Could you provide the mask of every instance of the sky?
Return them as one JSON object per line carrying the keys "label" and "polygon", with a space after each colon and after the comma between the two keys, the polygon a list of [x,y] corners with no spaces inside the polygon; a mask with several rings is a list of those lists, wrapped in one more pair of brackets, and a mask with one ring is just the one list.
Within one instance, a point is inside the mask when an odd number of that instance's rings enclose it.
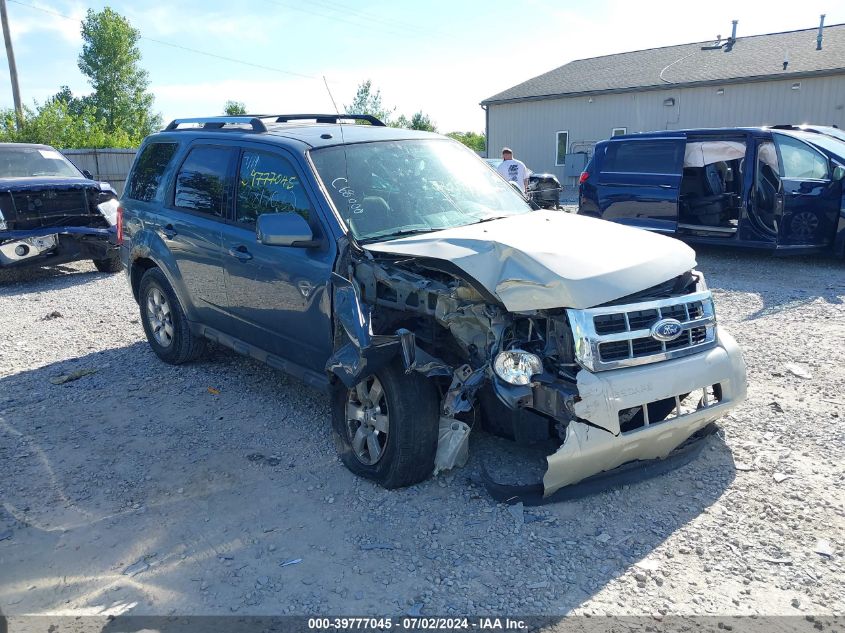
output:
{"label": "sky", "polygon": [[[739,20],[737,36],[817,27],[820,13],[827,13],[825,24],[845,23],[845,4],[840,0],[805,0],[801,2],[713,0],[699,3],[657,0],[597,0],[574,2],[563,0],[430,0],[426,2],[362,0],[245,0],[237,4],[220,0],[114,0],[108,3],[79,0],[6,0],[23,102],[43,101],[67,84],[76,95],[91,91],[76,63],[81,47],[80,22],[88,9],[101,10],[106,4],[129,19],[141,33],[142,66],[149,72],[150,91],[165,122],[178,117],[220,115],[227,100],[242,101],[251,113],[333,112],[352,102],[358,84],[369,78],[396,115],[422,111],[431,117],[440,131],[484,131],[484,114],[478,102],[501,91],[575,59],[662,46],[715,39],[716,35],[729,36],[733,19]],[[0,108],[13,106],[5,51],[0,49]]]}

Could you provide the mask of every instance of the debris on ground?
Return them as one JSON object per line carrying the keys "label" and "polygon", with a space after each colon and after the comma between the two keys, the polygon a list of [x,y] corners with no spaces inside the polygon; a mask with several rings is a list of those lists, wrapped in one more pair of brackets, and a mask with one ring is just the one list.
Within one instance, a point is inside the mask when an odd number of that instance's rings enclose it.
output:
{"label": "debris on ground", "polygon": [[153,556],[152,555],[148,555],[131,564],[125,568],[122,572],[122,574],[132,577],[149,569],[151,565],[146,561]]}
{"label": "debris on ground", "polygon": [[97,369],[93,368],[81,368],[72,372],[54,377],[50,379],[50,382],[55,385],[60,385],[69,382],[77,380],[85,376],[93,374],[97,372]]}
{"label": "debris on ground", "polygon": [[285,561],[281,563],[280,564],[281,567],[284,567],[301,563],[302,559],[300,558],[296,558],[298,559],[292,559]]}
{"label": "debris on ground", "polygon": [[795,363],[787,363],[783,366],[787,371],[796,376],[803,379],[812,379],[812,374],[808,369],[802,365]]}
{"label": "debris on ground", "polygon": [[829,541],[824,539],[819,539],[816,544],[814,550],[817,553],[828,558],[833,558],[834,552]]}

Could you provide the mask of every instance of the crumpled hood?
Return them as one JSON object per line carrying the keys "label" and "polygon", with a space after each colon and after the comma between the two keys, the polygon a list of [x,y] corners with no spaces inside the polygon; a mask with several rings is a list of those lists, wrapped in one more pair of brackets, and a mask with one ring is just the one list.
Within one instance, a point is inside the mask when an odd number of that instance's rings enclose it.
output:
{"label": "crumpled hood", "polygon": [[531,213],[426,234],[366,245],[370,252],[440,259],[451,262],[473,278],[500,300],[509,311],[524,311],[562,307],[581,309],[596,306],[664,282],[693,268],[696,264],[694,251],[680,241],[657,234],[605,221],[558,211],[537,211]]}
{"label": "crumpled hood", "polygon": [[87,188],[102,189],[101,184],[107,184],[81,177],[35,176],[37,177],[16,177],[0,178],[0,191],[13,190],[18,191],[48,189],[73,189],[86,187]]}

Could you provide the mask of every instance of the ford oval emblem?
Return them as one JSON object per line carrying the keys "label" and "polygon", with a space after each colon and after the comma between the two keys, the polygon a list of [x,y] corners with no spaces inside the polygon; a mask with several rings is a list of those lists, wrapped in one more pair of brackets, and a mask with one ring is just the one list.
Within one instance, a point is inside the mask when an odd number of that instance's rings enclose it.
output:
{"label": "ford oval emblem", "polygon": [[661,319],[652,326],[650,332],[652,337],[658,341],[667,342],[675,340],[682,334],[683,330],[681,322],[675,319],[669,318],[665,319]]}

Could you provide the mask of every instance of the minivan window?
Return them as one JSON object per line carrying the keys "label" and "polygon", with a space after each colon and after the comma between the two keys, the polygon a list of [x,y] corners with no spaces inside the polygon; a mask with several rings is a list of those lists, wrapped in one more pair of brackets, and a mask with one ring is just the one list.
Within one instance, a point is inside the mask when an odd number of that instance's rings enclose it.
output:
{"label": "minivan window", "polygon": [[155,199],[165,170],[175,154],[178,143],[151,143],[144,148],[137,160],[126,186],[125,194],[128,198],[141,201],[151,201]]}
{"label": "minivan window", "polygon": [[191,150],[177,174],[174,203],[177,208],[206,213],[220,217],[224,217],[224,198],[227,172],[232,150],[218,147],[198,147]]}
{"label": "minivan window", "polygon": [[295,212],[309,221],[312,208],[301,181],[291,163],[281,156],[262,152],[245,151],[242,156],[239,173],[236,215],[236,222],[254,225],[258,216],[264,213]]}
{"label": "minivan window", "polygon": [[606,152],[601,171],[610,172],[639,173],[656,173],[663,174],[680,173],[684,149],[684,143],[674,140],[630,140],[609,143]]}
{"label": "minivan window", "polygon": [[782,177],[789,179],[828,179],[828,161],[826,157],[816,150],[799,140],[783,134],[774,134],[775,139],[781,158]]}

